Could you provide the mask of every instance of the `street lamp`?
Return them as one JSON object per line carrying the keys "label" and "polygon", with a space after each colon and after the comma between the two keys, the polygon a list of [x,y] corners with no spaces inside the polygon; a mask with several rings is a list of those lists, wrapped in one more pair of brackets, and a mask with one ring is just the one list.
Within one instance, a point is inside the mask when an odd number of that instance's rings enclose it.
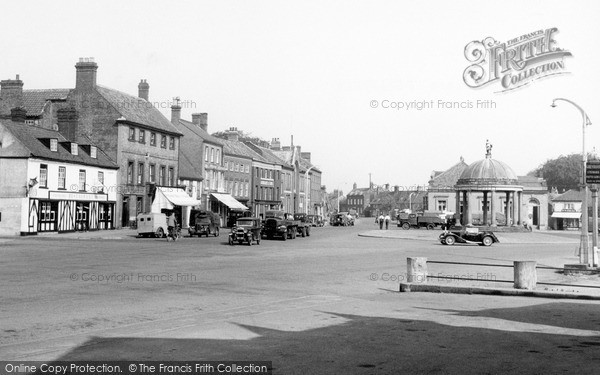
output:
{"label": "street lamp", "polygon": [[[579,110],[582,116],[582,183],[584,190],[582,206],[582,219],[581,232],[580,255],[580,263],[585,263],[589,265],[591,260],[589,250],[588,223],[588,209],[587,192],[588,190],[586,182],[586,169],[587,157],[585,145],[585,130],[586,126],[591,125],[591,121],[585,111],[577,104],[570,100],[562,98],[554,98],[551,107],[556,107],[556,101],[564,101],[571,104]],[[594,245],[597,246],[597,233],[595,233],[594,240]],[[597,218],[597,212],[593,212],[593,218]],[[595,230],[597,232],[596,227]]]}

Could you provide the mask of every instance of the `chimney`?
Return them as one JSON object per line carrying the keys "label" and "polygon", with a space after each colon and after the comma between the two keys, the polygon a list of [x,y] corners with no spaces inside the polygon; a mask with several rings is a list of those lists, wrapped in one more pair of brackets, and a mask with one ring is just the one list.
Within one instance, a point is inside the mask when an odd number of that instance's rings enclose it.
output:
{"label": "chimney", "polygon": [[301,150],[301,146],[297,145],[299,146],[296,146],[296,150],[299,156],[300,155],[302,154]]}
{"label": "chimney", "polygon": [[193,113],[192,116],[192,123],[198,126],[200,126],[201,122],[202,113]]}
{"label": "chimney", "polygon": [[306,160],[306,161],[311,162],[311,153],[309,152],[301,152],[301,157]]}
{"label": "chimney", "polygon": [[78,115],[76,109],[73,107],[69,107],[67,108],[62,108],[57,111],[58,129],[59,133],[63,135],[67,140],[73,142],[77,142],[78,130]]}
{"label": "chimney", "polygon": [[279,139],[280,138],[272,138],[272,141],[270,147],[273,150],[280,150],[281,148],[281,143]]}
{"label": "chimney", "polygon": [[206,113],[200,113],[199,120],[199,125],[204,131],[208,132],[207,130],[208,122],[207,118],[208,114]]}
{"label": "chimney", "polygon": [[226,132],[227,140],[232,141],[239,141],[239,133],[236,127],[230,127],[228,131]]}
{"label": "chimney", "polygon": [[98,65],[94,61],[93,56],[88,58],[80,58],[78,63],[75,64],[76,70],[76,89],[91,89],[96,87],[96,76]]}
{"label": "chimney", "polygon": [[180,99],[181,98],[177,97],[175,98],[174,99],[174,103],[171,107],[171,123],[177,126],[181,117],[181,106],[179,105]]}
{"label": "chimney", "polygon": [[146,81],[145,79],[142,79],[138,85],[138,96],[141,98],[147,100],[145,101],[149,101],[149,85]]}
{"label": "chimney", "polygon": [[11,120],[15,122],[20,122],[24,123],[26,118],[26,109],[22,107],[14,107],[16,108],[11,108]]}
{"label": "chimney", "polygon": [[16,79],[12,80],[4,80],[0,81],[0,104],[2,109],[1,113],[6,113],[13,108],[23,106],[23,81],[20,80],[19,75],[16,75]]}
{"label": "chimney", "polygon": [[356,190],[357,188],[357,184],[355,181],[353,184],[353,190]]}

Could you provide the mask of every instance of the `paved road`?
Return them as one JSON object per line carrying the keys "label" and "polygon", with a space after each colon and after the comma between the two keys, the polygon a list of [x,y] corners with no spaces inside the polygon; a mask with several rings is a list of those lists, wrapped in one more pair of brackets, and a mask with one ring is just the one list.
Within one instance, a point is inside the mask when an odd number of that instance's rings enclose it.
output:
{"label": "paved road", "polygon": [[[0,358],[15,360],[39,359],[224,360],[272,360],[277,374],[388,373],[490,373],[588,371],[600,365],[600,326],[599,303],[504,297],[398,293],[398,280],[405,277],[406,256],[426,256],[432,259],[506,263],[520,259],[540,259],[542,264],[555,265],[577,261],[571,244],[504,244],[487,248],[472,246],[446,247],[434,242],[361,237],[357,234],[373,228],[369,219],[353,228],[317,228],[310,237],[288,241],[262,241],[260,246],[227,246],[224,238],[186,238],[173,244],[159,239],[91,240],[70,240],[61,237],[16,239],[0,243],[0,321]],[[431,272],[460,275],[465,272],[489,274],[489,267],[466,270],[442,265]],[[550,280],[562,277],[551,273],[542,277]],[[495,277],[510,277],[499,272]]]}

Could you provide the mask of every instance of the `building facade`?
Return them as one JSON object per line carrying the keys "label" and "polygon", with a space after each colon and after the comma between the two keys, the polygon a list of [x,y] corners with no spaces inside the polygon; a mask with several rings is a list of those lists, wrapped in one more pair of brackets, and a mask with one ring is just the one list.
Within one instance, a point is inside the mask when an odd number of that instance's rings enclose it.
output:
{"label": "building facade", "polygon": [[69,141],[59,131],[45,129],[35,125],[26,125],[25,116],[12,120],[0,120],[0,169],[2,173],[0,177],[0,234],[9,235],[29,235],[44,232],[65,232],[79,230],[103,230],[115,228],[116,189],[110,189],[117,184],[118,166],[100,149],[89,143],[85,144]]}

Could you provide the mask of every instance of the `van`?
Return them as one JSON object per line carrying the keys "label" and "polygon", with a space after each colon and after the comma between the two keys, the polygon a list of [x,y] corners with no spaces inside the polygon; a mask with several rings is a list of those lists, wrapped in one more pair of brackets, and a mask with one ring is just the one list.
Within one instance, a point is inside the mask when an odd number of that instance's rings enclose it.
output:
{"label": "van", "polygon": [[166,214],[162,213],[142,213],[137,216],[137,224],[138,236],[143,237],[147,237],[154,236],[160,238],[164,237],[167,232],[167,219]]}

